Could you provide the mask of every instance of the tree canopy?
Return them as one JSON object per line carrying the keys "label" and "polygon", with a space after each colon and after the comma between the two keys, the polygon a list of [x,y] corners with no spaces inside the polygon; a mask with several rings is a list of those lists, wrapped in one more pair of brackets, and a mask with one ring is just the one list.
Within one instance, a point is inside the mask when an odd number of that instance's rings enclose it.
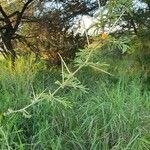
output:
{"label": "tree canopy", "polygon": [[[46,49],[51,46],[59,45],[61,48],[61,42],[66,43],[70,42],[71,46],[76,48],[80,47],[77,41],[73,41],[74,37],[76,39],[72,33],[67,33],[69,28],[73,25],[74,20],[78,15],[91,14],[98,6],[96,1],[91,1],[87,0],[81,1],[62,1],[54,0],[56,1],[46,0],[36,0],[19,1],[21,0],[7,1],[5,0],[1,2],[0,9],[0,26],[1,42],[1,46],[2,50],[1,51],[5,58],[9,57],[14,63],[17,56],[16,51],[16,47],[15,46],[18,41],[26,44],[34,53],[39,54],[39,48],[33,43],[46,43],[44,48]],[[28,33],[32,34],[30,40],[27,39]],[[72,37],[72,40],[68,38],[68,37]],[[100,2],[104,4],[104,1]],[[33,29],[32,31],[29,29]],[[70,47],[64,46],[68,48]],[[42,41],[41,39],[42,36]]]}
{"label": "tree canopy", "polygon": [[149,0],[140,0],[140,2],[145,4],[145,8],[137,7],[133,7],[133,0],[120,0],[116,1],[98,0],[83,0],[79,1],[69,0],[64,1],[62,0],[28,0],[24,1],[20,0],[9,1],[3,0],[0,4],[0,26],[1,52],[5,58],[11,58],[12,62],[14,63],[18,55],[27,54],[33,52],[36,56],[36,58],[45,57],[47,59],[51,58],[52,63],[57,63],[58,56],[57,53],[61,53],[65,57],[73,58],[78,48],[83,48],[86,43],[86,40],[84,36],[79,34],[75,34],[71,28],[75,22],[75,20],[79,19],[81,15],[88,15],[93,16],[98,9],[103,10],[104,8],[104,18],[100,20],[100,24],[99,28],[102,28],[106,25],[111,25],[111,23],[121,11],[121,9],[126,7],[125,11],[120,23],[121,30],[117,30],[122,33],[126,33],[126,31],[134,31],[134,34],[139,36],[145,34],[148,36],[150,10],[150,5]]}

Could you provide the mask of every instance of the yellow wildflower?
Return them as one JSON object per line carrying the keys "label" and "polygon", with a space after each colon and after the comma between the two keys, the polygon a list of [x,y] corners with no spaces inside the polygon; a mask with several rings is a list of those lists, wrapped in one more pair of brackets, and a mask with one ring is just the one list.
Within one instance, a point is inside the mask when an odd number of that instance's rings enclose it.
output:
{"label": "yellow wildflower", "polygon": [[101,39],[104,40],[108,38],[108,33],[103,32],[101,35]]}

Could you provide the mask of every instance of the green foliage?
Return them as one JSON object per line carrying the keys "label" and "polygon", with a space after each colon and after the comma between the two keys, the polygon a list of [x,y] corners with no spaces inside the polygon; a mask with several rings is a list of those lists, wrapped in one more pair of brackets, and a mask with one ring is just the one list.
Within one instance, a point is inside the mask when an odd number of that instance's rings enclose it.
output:
{"label": "green foliage", "polygon": [[[132,32],[128,31],[121,34],[113,31],[117,25],[127,17],[132,16],[132,0],[120,1],[109,1],[104,8],[100,17],[101,21],[97,25],[102,28],[108,23],[110,28],[108,32],[101,35],[98,39],[96,46],[88,45],[87,48],[79,50],[74,61],[71,65],[67,65],[61,53],[57,53],[57,57],[61,62],[61,68],[54,68],[50,70],[46,69],[44,65],[40,62],[34,62],[32,57],[19,58],[14,69],[12,69],[8,61],[1,60],[0,63],[0,136],[0,149],[20,149],[24,150],[29,149],[34,149],[71,150],[69,149],[94,150],[100,149],[109,150],[125,150],[129,149],[134,150],[150,150],[150,138],[149,134],[150,128],[150,95],[148,79],[149,68],[148,64],[147,54],[149,54],[149,42],[148,44],[149,35],[147,29],[142,29],[134,36]],[[89,40],[87,35],[87,41]]]}
{"label": "green foliage", "polygon": [[[60,150],[63,149],[67,150],[74,149],[88,150],[103,149],[105,150],[110,149],[120,150],[121,149],[129,149],[133,150],[144,149],[148,150],[150,147],[150,142],[149,129],[150,124],[149,120],[150,116],[150,105],[149,101],[150,95],[149,91],[143,89],[143,87],[139,77],[128,78],[127,76],[122,76],[117,79],[117,81],[114,81],[114,77],[107,78],[106,76],[94,75],[92,70],[86,68],[77,75],[79,80],[81,80],[88,89],[88,93],[84,93],[70,88],[62,91],[52,98],[49,89],[53,91],[55,90],[55,86],[54,81],[61,79],[58,71],[57,74],[53,71],[45,71],[40,67],[36,67],[35,71],[30,70],[27,74],[21,74],[22,78],[18,78],[18,84],[16,81],[18,74],[11,76],[8,70],[5,71],[5,76],[1,76],[0,83],[1,86],[0,91],[1,103],[0,108],[1,112],[0,137],[0,149],[20,149],[24,150],[29,149],[56,149]],[[21,108],[22,106],[30,103],[31,99],[35,102],[37,98],[40,102],[28,108],[28,112],[33,116],[29,116],[27,113],[24,117],[19,114],[14,114],[2,117],[3,112],[6,112],[6,108]],[[29,74],[32,75],[29,82],[25,77]],[[24,88],[26,82],[28,82],[29,88]],[[43,93],[43,88],[44,86],[47,90]],[[12,87],[17,90],[12,91]],[[24,87],[23,91],[16,89],[21,89]]]}
{"label": "green foliage", "polygon": [[[20,58],[16,64],[16,67],[14,71],[11,67],[11,62],[1,61],[0,73],[0,77],[1,95],[1,99],[0,103],[2,107],[1,106],[1,111],[5,111],[7,109],[8,103],[13,102],[11,103],[12,107],[16,107],[18,103],[18,101],[19,99],[22,103],[22,105],[26,103],[25,100],[29,100],[30,95],[29,91],[32,90],[31,83],[32,83],[35,76],[40,65],[39,64],[35,64],[33,63],[33,59],[31,58],[26,59]],[[6,98],[7,100],[4,99]]]}

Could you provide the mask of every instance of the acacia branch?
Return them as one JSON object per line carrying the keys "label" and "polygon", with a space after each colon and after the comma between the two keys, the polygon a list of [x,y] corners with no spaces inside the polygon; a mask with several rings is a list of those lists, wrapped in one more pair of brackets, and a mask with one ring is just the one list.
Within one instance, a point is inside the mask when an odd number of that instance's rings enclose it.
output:
{"label": "acacia branch", "polygon": [[[20,13],[18,12],[20,11],[16,11],[14,12],[8,16],[6,17],[10,18]],[[5,18],[0,17],[0,21],[1,21],[5,22]]]}
{"label": "acacia branch", "polygon": [[10,20],[8,15],[6,13],[1,5],[0,6],[0,12],[4,18],[0,18],[3,19],[4,22],[8,25],[9,25],[9,27],[13,28]]}
{"label": "acacia branch", "polygon": [[16,32],[20,23],[24,13],[28,6],[32,1],[35,1],[33,0],[28,0],[24,5],[24,6],[21,11],[19,14],[18,12],[18,14],[15,26],[14,27],[14,32]]}

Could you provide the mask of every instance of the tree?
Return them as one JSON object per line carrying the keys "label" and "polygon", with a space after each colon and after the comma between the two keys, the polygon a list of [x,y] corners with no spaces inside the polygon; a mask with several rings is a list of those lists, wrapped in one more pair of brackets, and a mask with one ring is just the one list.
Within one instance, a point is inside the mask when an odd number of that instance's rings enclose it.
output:
{"label": "tree", "polygon": [[11,60],[14,67],[14,65],[17,55],[16,57],[16,53],[13,47],[12,40],[17,38],[17,31],[21,22],[21,20],[23,16],[24,12],[25,12],[29,5],[33,0],[29,0],[25,3],[24,4],[21,10],[22,11],[15,11],[8,15],[2,6],[1,4],[0,7],[0,11],[1,15],[0,22],[1,20],[0,28],[0,32],[2,41],[4,45],[3,44],[3,49],[2,53],[3,53],[5,57],[7,57],[11,58]]}
{"label": "tree", "polygon": [[[86,42],[85,37],[78,34],[76,35],[73,33],[71,29],[75,22],[75,19],[80,19],[78,18],[82,15],[93,15],[93,12],[98,8],[98,4],[97,1],[93,1],[85,0],[78,2],[80,1],[72,1],[66,0],[68,1],[52,1],[54,2],[47,1],[43,1],[43,3],[38,3],[35,10],[36,14],[33,18],[29,18],[28,22],[31,22],[27,25],[30,25],[30,29],[28,27],[25,34],[29,36],[33,34],[35,38],[32,39],[32,45],[30,39],[27,39],[28,44],[30,41],[30,45],[34,46],[34,50],[39,52],[37,54],[41,56],[42,55],[46,56],[46,59],[53,63],[56,62],[56,65],[59,61],[59,57],[57,53],[59,52],[63,57],[64,55],[64,59],[69,56],[69,57],[73,58],[75,55],[76,50],[83,47],[84,46]],[[33,27],[32,31],[30,30]]]}
{"label": "tree", "polygon": [[[14,65],[17,56],[15,48],[13,41],[18,44],[18,41],[23,43],[27,45],[34,53],[38,54],[40,50],[39,49],[34,43],[33,43],[29,41],[33,41],[37,43],[37,34],[39,34],[41,26],[46,33],[46,35],[48,39],[48,43],[49,43],[53,40],[51,39],[55,39],[55,41],[59,41],[60,36],[58,35],[66,35],[60,37],[65,39],[71,26],[73,25],[74,19],[81,15],[89,14],[92,15],[94,10],[96,10],[98,6],[98,4],[96,0],[92,1],[88,0],[77,1],[69,0],[64,1],[60,0],[54,0],[56,1],[48,0],[30,0],[24,1],[16,0],[9,4],[5,3],[1,3],[0,8],[0,33],[1,37],[0,37],[2,41],[1,46],[3,50],[1,51],[5,58],[10,58]],[[24,32],[25,35],[20,35],[20,31],[22,31],[22,26],[23,28],[25,24],[25,22],[28,27],[27,31],[28,31],[32,34],[33,33],[32,39],[28,40],[26,37],[28,33]],[[29,31],[31,27],[36,27],[37,30],[33,32]],[[53,42],[55,43],[48,45],[52,48],[52,45],[57,45],[61,43],[57,43]],[[102,0],[99,4],[104,4],[106,0]],[[29,6],[33,8],[28,11],[29,12],[25,11],[29,8]],[[16,8],[18,9],[16,12]],[[73,36],[72,32],[69,36],[72,34]]]}

